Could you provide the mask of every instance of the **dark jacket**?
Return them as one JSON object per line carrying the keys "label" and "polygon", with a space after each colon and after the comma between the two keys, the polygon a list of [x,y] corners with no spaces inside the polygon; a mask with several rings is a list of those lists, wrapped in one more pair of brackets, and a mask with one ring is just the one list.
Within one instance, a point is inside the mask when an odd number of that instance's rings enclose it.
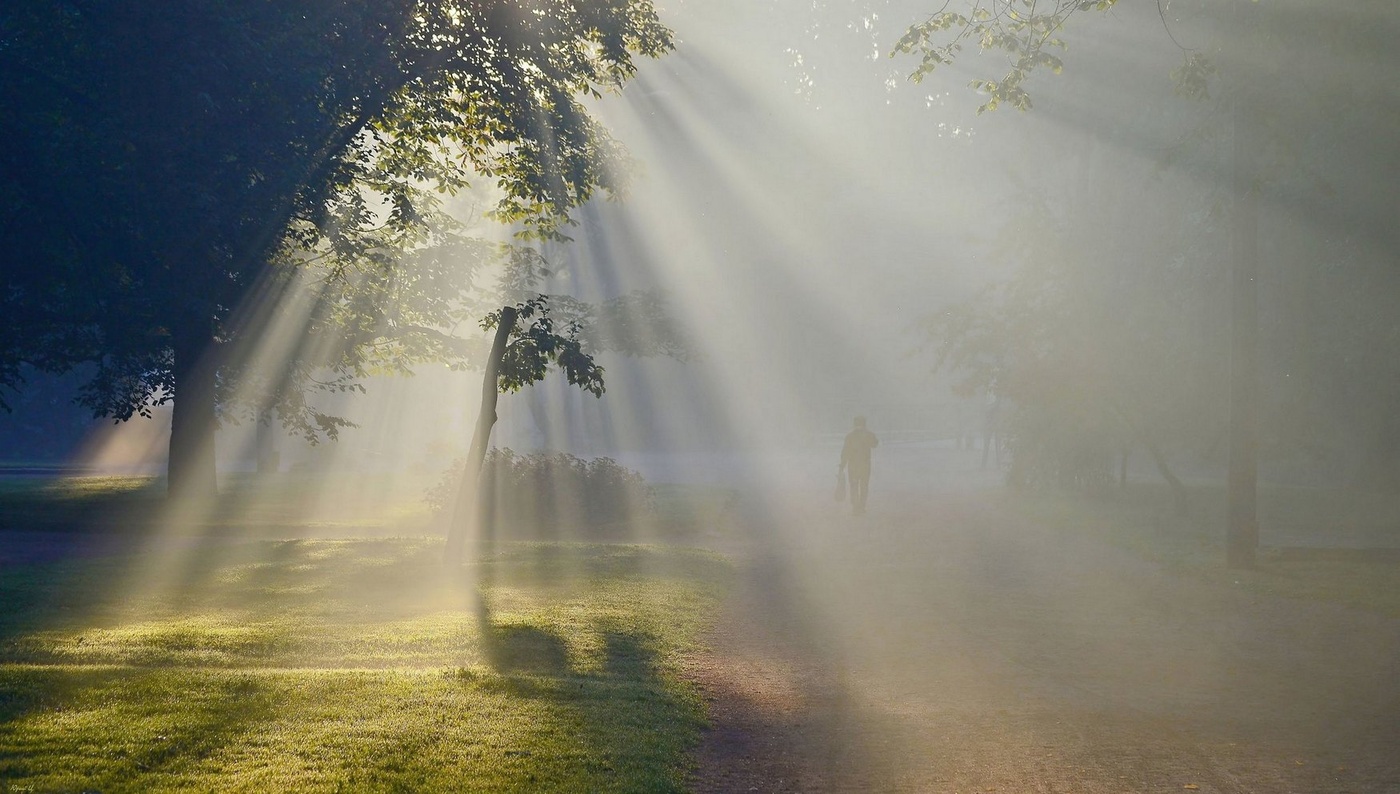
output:
{"label": "dark jacket", "polygon": [[879,443],[877,437],[867,429],[858,426],[847,434],[841,454],[841,464],[856,468],[868,469],[871,464],[871,452]]}

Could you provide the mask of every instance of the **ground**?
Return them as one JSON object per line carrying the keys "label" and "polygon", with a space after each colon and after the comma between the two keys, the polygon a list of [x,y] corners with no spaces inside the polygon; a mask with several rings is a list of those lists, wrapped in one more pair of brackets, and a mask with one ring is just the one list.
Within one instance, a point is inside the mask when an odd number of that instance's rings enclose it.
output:
{"label": "ground", "polygon": [[[1398,792],[1400,788],[1400,616],[1393,594],[1400,565],[1273,562],[1246,574],[1226,572],[1211,549],[1192,559],[1201,539],[1155,514],[1135,525],[1129,509],[1094,522],[1075,510],[1033,509],[994,485],[997,477],[946,458],[916,469],[928,451],[890,448],[883,481],[878,466],[869,514],[855,518],[830,499],[827,466],[785,466],[786,482],[746,488],[737,502],[705,514],[705,524],[727,515],[728,532],[696,535],[730,556],[739,573],[707,641],[678,654],[680,669],[709,705],[709,726],[693,755],[692,787],[698,792]],[[0,563],[18,567],[77,554],[100,561],[114,550],[90,535],[8,532]],[[1279,527],[1290,497],[1270,492],[1269,528]],[[1366,522],[1390,532],[1380,510],[1368,508]],[[1321,597],[1338,584],[1360,585],[1337,597]],[[545,676],[577,682],[574,672],[545,670]],[[524,634],[512,639],[524,654],[535,648]],[[1304,523],[1295,522],[1288,537],[1305,538]]]}
{"label": "ground", "polygon": [[917,791],[922,792],[1400,792],[1400,620],[1339,604],[1282,597],[1235,584],[1227,574],[1205,580],[1116,546],[1025,517],[993,491],[900,491],[873,495],[870,514],[853,518],[813,492],[751,503],[743,518],[751,540],[739,554],[744,574],[704,654],[690,668],[710,703],[713,724],[698,753],[697,792]]}

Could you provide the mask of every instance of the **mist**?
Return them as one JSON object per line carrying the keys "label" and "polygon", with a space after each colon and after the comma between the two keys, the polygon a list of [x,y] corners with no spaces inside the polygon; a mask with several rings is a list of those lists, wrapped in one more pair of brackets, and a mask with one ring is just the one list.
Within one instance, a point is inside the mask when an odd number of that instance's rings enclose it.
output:
{"label": "mist", "polygon": [[[449,567],[396,592],[380,574],[357,572],[416,638],[429,609],[451,647],[385,661],[356,646],[353,667],[490,669],[559,680],[609,669],[614,615],[556,639],[495,648],[531,590],[617,572],[582,554],[637,555],[620,577],[670,576],[673,549],[716,555],[732,568],[711,611],[673,651],[708,723],[687,746],[680,786],[699,791],[1387,791],[1400,779],[1395,713],[1400,652],[1400,363],[1396,363],[1400,190],[1398,13],[1384,5],[1060,3],[1038,39],[1014,24],[1049,12],[1033,3],[990,3],[1011,44],[926,2],[658,2],[675,47],[582,103],[626,154],[552,237],[521,238],[529,223],[489,216],[505,194],[488,173],[443,194],[433,211],[472,244],[388,241],[395,203],[370,197],[359,271],[335,264],[336,229],[304,250],[284,244],[224,321],[216,432],[204,437],[221,493],[203,498],[132,496],[112,526],[141,526],[130,547],[161,562],[115,577],[112,591],[141,603],[172,603],[219,554],[249,566],[318,565],[320,551],[256,543],[409,537],[415,566],[447,535]],[[168,384],[119,422],[58,406],[80,390],[67,375],[24,362],[29,379],[0,425],[9,443],[4,482],[141,474],[137,495],[174,467]],[[538,295],[555,315],[538,373],[514,382],[484,375],[502,311]],[[14,567],[113,554],[110,538],[52,544],[49,534],[110,519],[27,507],[6,522]],[[601,395],[554,351],[572,341],[600,371]],[[316,647],[275,663],[335,666],[336,650]],[[461,529],[468,565],[457,579],[450,538]],[[531,252],[526,279],[511,245]],[[960,50],[937,49],[969,29]]]}

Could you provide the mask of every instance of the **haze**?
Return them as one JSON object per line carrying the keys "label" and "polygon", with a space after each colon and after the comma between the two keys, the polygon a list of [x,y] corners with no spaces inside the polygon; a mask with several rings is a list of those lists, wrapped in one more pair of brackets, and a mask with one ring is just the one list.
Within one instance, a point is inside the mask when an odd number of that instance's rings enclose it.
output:
{"label": "haze", "polygon": [[[905,31],[940,11],[936,3],[670,0],[658,8],[676,47],[586,106],[627,150],[626,190],[579,206],[563,241],[536,243],[550,270],[533,291],[599,305],[634,291],[662,300],[660,320],[604,328],[628,343],[594,348],[607,390],[597,398],[556,372],[501,397],[489,445],[499,450],[610,459],[656,486],[713,499],[694,532],[679,539],[652,516],[605,540],[701,547],[725,555],[736,570],[693,670],[712,726],[689,752],[698,771],[685,784],[698,791],[1388,791],[1399,785],[1400,639],[1400,365],[1395,356],[1400,281],[1399,13],[1384,4],[1257,3],[1243,13],[1207,4],[1125,2],[1071,14],[1056,34],[1066,45],[1025,78],[1025,111],[969,84],[1005,78],[1012,56],[974,41],[916,82],[919,53],[895,52]],[[410,376],[366,368],[349,391],[312,396],[315,407],[353,423],[313,444],[266,408],[237,412],[293,360],[333,362],[344,352],[315,337],[320,283],[312,276],[255,290],[237,315],[255,329],[213,445],[225,495],[255,480],[296,494],[274,510],[251,498],[175,501],[140,547],[171,562],[112,584],[134,598],[160,598],[198,568],[188,526],[259,526],[258,537],[440,536],[457,494],[449,488],[431,520],[420,496],[468,452],[481,408],[482,372],[414,361]],[[12,414],[1,416],[8,481],[95,474],[162,475],[167,464],[169,405],[125,423],[91,423],[68,407],[77,376],[35,373]],[[482,217],[498,193],[485,178],[443,205],[478,238],[505,243],[520,229]],[[470,594],[496,586],[480,572],[430,598],[436,609],[476,609],[482,627],[504,619]],[[863,512],[842,461],[861,468],[848,436],[858,417],[876,436]],[[13,565],[61,558],[39,531],[14,534]],[[493,336],[476,318],[441,331],[485,351]],[[598,540],[567,522],[533,541]],[[34,417],[85,429],[75,444]],[[496,269],[472,287],[485,295],[503,278]]]}

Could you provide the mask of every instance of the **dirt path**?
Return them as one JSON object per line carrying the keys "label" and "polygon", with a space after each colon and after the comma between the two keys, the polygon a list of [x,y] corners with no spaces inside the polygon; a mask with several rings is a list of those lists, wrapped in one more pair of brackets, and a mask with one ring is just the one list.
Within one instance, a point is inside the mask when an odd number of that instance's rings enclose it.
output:
{"label": "dirt path", "polygon": [[706,653],[691,670],[709,698],[715,723],[697,754],[697,792],[789,791],[1048,792],[1400,792],[1400,622],[1325,604],[1256,598],[1233,588],[1186,581],[1112,548],[1064,537],[998,513],[987,498],[909,494],[858,519],[839,514],[817,498],[751,509],[743,579]]}

